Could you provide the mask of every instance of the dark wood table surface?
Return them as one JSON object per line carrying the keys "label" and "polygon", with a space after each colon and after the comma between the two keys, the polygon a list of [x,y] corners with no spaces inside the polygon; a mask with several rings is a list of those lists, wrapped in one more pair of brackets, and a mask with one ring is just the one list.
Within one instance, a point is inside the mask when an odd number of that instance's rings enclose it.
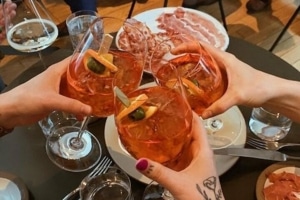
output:
{"label": "dark wood table surface", "polygon": [[[41,130],[37,124],[28,126],[16,127],[12,133],[0,138],[0,171],[4,171],[12,173],[16,175],[22,179],[28,188],[30,199],[43,200],[57,200],[61,199],[70,191],[77,187],[82,179],[88,172],[73,173],[62,170],[53,164],[48,158],[45,151],[45,144],[46,140]],[[256,200],[255,192],[257,179],[261,172],[267,167],[276,162],[247,158],[240,158],[235,165],[220,177],[223,190],[226,199],[231,200]],[[241,60],[262,71],[282,77],[295,80],[300,80],[300,73],[286,62],[269,52],[256,46],[237,38],[230,37],[230,44],[227,51],[232,53]],[[98,138],[102,145],[103,155],[109,155],[105,146],[104,135],[104,130],[105,120],[103,117],[88,125],[88,129]],[[22,74],[8,86],[8,90],[24,82],[30,78],[43,71],[41,64],[37,63]],[[50,64],[56,62],[71,54],[71,51],[61,49],[46,57],[45,63]],[[288,135],[284,140],[287,141],[300,142],[300,128],[299,124],[294,123]],[[136,200],[141,199],[145,185],[136,180],[132,179],[132,189]],[[248,127],[248,121],[252,108],[240,107]],[[151,75],[144,75],[144,82],[152,81]],[[297,151],[293,150],[291,153],[297,155]],[[246,134],[252,134],[248,129]]]}

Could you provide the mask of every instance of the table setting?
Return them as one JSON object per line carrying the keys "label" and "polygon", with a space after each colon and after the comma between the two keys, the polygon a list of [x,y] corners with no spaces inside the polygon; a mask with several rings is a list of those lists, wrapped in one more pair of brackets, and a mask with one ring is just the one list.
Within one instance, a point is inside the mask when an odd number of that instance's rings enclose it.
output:
{"label": "table setting", "polygon": [[[114,109],[108,109],[101,113],[101,108],[110,108],[115,106],[109,102],[105,105],[97,104],[97,113],[93,113],[94,120],[89,121],[87,116],[85,123],[75,125],[74,121],[66,126],[58,127],[59,132],[52,128],[45,136],[38,124],[16,128],[14,132],[0,140],[0,159],[6,160],[5,164],[0,164],[0,170],[11,171],[21,177],[29,192],[28,196],[38,199],[70,199],[73,195],[82,199],[90,199],[91,193],[83,191],[84,186],[100,177],[101,182],[108,173],[113,173],[112,177],[121,176],[120,182],[126,182],[127,187],[122,186],[127,196],[123,199],[141,199],[146,187],[153,181],[137,171],[135,167],[136,160],[139,156],[134,155],[134,151],[128,148],[128,144],[124,146],[125,139],[120,138],[121,122],[125,115],[119,119]],[[80,100],[94,106],[96,99],[107,98],[102,96],[95,97],[90,94],[82,93],[83,89],[78,90],[70,81],[74,77],[78,78],[78,75],[74,76],[75,72],[87,70],[91,74],[100,80],[112,74],[116,73],[117,78],[110,81],[112,85],[120,87],[124,93],[123,98],[138,89],[147,91],[151,88],[165,87],[152,69],[153,62],[150,58],[149,52],[153,53],[156,49],[149,49],[154,42],[161,43],[175,36],[167,24],[173,15],[177,16],[176,23],[182,24],[182,16],[189,17],[192,22],[210,22],[202,26],[211,34],[206,36],[208,42],[225,51],[231,52],[239,58],[255,67],[276,75],[298,80],[300,76],[291,66],[268,52],[238,39],[229,36],[222,25],[212,17],[202,12],[184,8],[175,8],[169,7],[150,10],[132,17],[133,19],[143,23],[143,27],[149,35],[145,36],[138,30],[133,41],[123,36],[136,29],[137,21],[125,22],[125,29],[116,28],[112,30],[101,32],[101,38],[105,38],[103,43],[96,44],[91,40],[91,36],[104,28],[105,22],[100,20],[92,26],[95,29],[86,34],[74,50],[70,67],[76,66],[76,62],[81,62],[88,67],[86,56],[92,57],[105,66],[104,75],[87,68],[68,72],[70,77],[66,79],[63,94]],[[281,157],[276,160],[272,157],[269,161],[262,151],[253,148],[248,141],[250,136],[255,137],[249,127],[252,109],[241,106],[234,106],[228,110],[229,116],[227,121],[218,115],[213,122],[221,122],[220,128],[211,132],[211,146],[215,153],[214,157],[225,198],[230,199],[264,199],[262,192],[263,188],[270,184],[266,178],[266,174],[279,169],[293,167],[287,171],[298,174],[299,162],[286,161],[294,155],[285,154],[272,150],[263,150],[272,153],[279,153]],[[136,67],[143,65],[142,69],[134,71],[140,75],[133,75],[136,83],[130,82],[130,85],[134,84],[133,88],[126,89],[120,80],[128,81],[125,72],[130,72],[128,67],[120,74],[121,64],[127,61],[118,62],[118,55],[113,53],[112,46],[129,52],[129,47],[121,45],[138,41],[145,41],[135,50]],[[82,136],[83,140],[88,144],[92,137],[97,148],[89,146],[87,151],[82,151],[80,157],[76,156],[72,157],[70,152],[64,154],[63,161],[54,157],[70,146],[66,145],[61,149],[62,141],[70,141],[63,135],[70,132],[75,136],[87,132],[88,136]],[[41,63],[37,63],[9,86],[12,88],[40,71]],[[60,49],[43,61],[50,65],[61,57],[65,57],[73,53],[69,50]],[[300,128],[298,124],[293,123],[282,141],[292,141],[300,144],[300,139],[294,139],[297,132]],[[95,150],[94,159],[90,164],[76,165],[85,159],[90,150]],[[270,57],[270,62],[264,61],[260,62],[256,59],[252,59],[249,53],[255,52],[258,56],[261,51],[265,58]],[[288,70],[282,69],[273,69],[271,64],[281,62],[283,66],[287,66]],[[242,150],[255,150],[256,159],[246,154]],[[114,62],[107,57],[99,59],[96,57],[105,55],[112,54]],[[112,92],[105,94],[114,102],[115,97]],[[107,61],[116,66],[119,71],[115,72],[113,66],[107,67]],[[116,40],[109,37],[111,32],[116,33]],[[84,90],[90,92],[97,87],[92,86]],[[119,110],[124,109],[124,103],[121,101]],[[198,39],[203,36],[193,35],[192,39]],[[68,130],[62,127],[76,127],[76,129]],[[69,164],[65,161],[73,159],[74,163]],[[131,102],[137,95],[128,97]],[[226,127],[229,122],[234,122],[232,126]],[[10,159],[10,155],[16,155],[14,160]],[[182,36],[187,32],[181,32],[181,38],[188,39]],[[157,109],[150,117],[156,116]],[[249,187],[241,187],[246,182]],[[116,123],[116,118],[120,120],[120,124]],[[19,147],[14,149],[11,145],[16,145]],[[24,160],[17,155],[24,155]],[[18,137],[26,142],[21,143]],[[46,170],[43,176],[38,175]],[[104,194],[96,193],[103,198]],[[174,79],[168,77],[167,82]],[[95,53],[89,50],[95,48]],[[150,99],[152,93],[147,93]],[[185,88],[179,84],[178,88]],[[108,24],[117,24],[110,21]],[[48,191],[50,187],[54,192]],[[147,49],[148,53],[141,50]],[[137,127],[138,122],[133,122]],[[113,170],[108,170],[110,165]],[[233,151],[238,149],[237,154]],[[257,155],[261,156],[257,160]],[[236,190],[241,191],[236,194]],[[73,153],[77,151],[73,149]]]}

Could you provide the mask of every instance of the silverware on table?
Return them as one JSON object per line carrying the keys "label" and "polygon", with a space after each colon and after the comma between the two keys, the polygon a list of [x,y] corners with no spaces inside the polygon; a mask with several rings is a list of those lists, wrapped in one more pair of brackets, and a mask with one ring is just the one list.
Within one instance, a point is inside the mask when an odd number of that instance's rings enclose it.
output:
{"label": "silverware on table", "polygon": [[[106,157],[103,157],[99,163],[87,176],[88,177],[94,177],[101,174],[105,173],[110,165],[112,164],[112,160],[109,158],[105,156]],[[79,186],[65,196],[63,199],[63,200],[67,200],[69,199],[79,192],[80,188]]]}
{"label": "silverware on table", "polygon": [[298,143],[284,143],[268,141],[263,141],[263,140],[251,137],[247,137],[247,139],[246,143],[250,145],[255,148],[260,149],[278,150],[284,147],[300,146],[300,144]]}
{"label": "silverware on table", "polygon": [[264,150],[245,148],[224,148],[222,149],[215,149],[214,152],[215,155],[227,155],[241,157],[245,157],[261,159],[267,160],[280,161],[296,160],[300,160],[300,157],[286,155],[286,154],[277,151],[271,150]]}

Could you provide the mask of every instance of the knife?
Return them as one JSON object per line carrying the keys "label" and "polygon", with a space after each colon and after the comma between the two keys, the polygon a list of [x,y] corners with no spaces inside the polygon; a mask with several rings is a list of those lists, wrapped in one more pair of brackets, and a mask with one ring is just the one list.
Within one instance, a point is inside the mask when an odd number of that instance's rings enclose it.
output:
{"label": "knife", "polygon": [[221,149],[217,149],[213,150],[214,154],[217,155],[227,155],[241,157],[255,158],[260,159],[276,161],[281,161],[296,160],[300,160],[300,157],[286,155],[286,154],[277,151],[271,150],[264,150],[245,148],[225,148]]}

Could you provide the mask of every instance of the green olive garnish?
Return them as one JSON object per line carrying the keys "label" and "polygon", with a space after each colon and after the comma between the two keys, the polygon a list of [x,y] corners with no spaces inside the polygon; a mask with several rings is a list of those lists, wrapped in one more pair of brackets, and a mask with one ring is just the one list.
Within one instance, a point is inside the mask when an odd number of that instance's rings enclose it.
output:
{"label": "green olive garnish", "polygon": [[194,79],[192,81],[194,85],[197,85],[195,86],[199,87],[199,83],[198,80]]}
{"label": "green olive garnish", "polygon": [[141,107],[139,107],[136,109],[128,115],[130,119],[134,120],[135,121],[141,120],[145,118],[146,114],[145,115],[145,110]]}
{"label": "green olive garnish", "polygon": [[105,71],[106,67],[95,59],[96,58],[90,57],[89,57],[87,62],[87,66],[89,69],[90,70],[97,74],[101,74]]}

